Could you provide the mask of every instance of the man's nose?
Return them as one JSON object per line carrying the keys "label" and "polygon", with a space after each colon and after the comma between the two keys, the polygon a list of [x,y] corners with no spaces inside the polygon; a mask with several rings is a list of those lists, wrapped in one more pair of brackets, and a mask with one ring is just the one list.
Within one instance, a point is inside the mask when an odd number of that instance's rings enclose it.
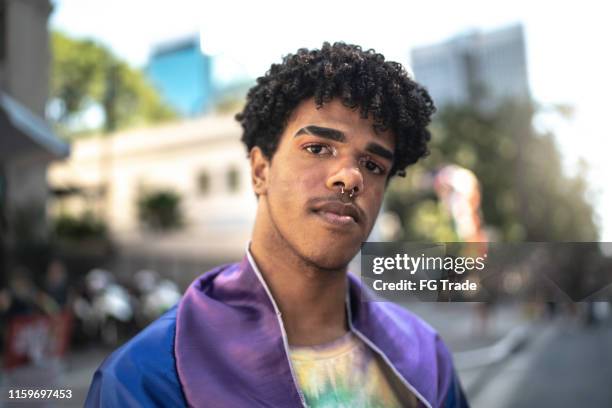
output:
{"label": "man's nose", "polygon": [[328,188],[337,192],[345,191],[347,193],[352,192],[351,198],[353,198],[363,192],[364,186],[364,182],[362,173],[357,164],[353,162],[349,163],[348,161],[336,170],[333,175],[329,177],[326,184]]}

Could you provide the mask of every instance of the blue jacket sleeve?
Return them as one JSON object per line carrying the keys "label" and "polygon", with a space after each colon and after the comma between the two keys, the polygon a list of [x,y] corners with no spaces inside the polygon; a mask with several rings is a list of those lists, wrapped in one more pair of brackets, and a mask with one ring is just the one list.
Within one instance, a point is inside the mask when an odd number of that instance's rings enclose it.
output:
{"label": "blue jacket sleeve", "polygon": [[454,372],[446,396],[446,400],[443,406],[450,408],[469,408],[469,404],[467,400],[458,378]]}
{"label": "blue jacket sleeve", "polygon": [[441,390],[440,398],[435,407],[446,408],[469,408],[469,403],[466,397],[452,362],[452,357],[450,352],[440,338],[438,338],[438,358],[441,365],[439,389]]}
{"label": "blue jacket sleeve", "polygon": [[187,406],[177,374],[174,353],[174,340],[176,321],[176,306],[154,322],[131,340],[108,357],[95,373],[85,403],[85,407],[180,407]]}

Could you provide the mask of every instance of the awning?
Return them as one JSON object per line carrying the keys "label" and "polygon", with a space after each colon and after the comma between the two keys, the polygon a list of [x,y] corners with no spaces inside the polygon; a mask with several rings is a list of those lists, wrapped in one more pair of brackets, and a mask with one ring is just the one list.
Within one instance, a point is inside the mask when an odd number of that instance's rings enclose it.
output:
{"label": "awning", "polygon": [[57,158],[63,158],[68,156],[70,151],[70,146],[56,136],[46,122],[27,108],[5,93],[0,92],[0,160],[4,160],[34,151],[41,150],[46,152]]}

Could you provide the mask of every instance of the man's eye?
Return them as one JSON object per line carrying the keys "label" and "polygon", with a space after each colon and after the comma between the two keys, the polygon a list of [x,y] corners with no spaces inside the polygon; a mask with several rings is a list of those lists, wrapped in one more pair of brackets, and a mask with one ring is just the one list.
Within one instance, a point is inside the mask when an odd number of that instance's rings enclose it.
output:
{"label": "man's eye", "polygon": [[365,160],[364,165],[365,168],[369,171],[375,174],[380,175],[384,174],[385,171],[383,167],[382,167],[376,163],[370,160]]}
{"label": "man's eye", "polygon": [[306,150],[311,153],[315,155],[319,155],[328,154],[332,153],[331,149],[327,146],[319,144],[313,144],[305,147]]}

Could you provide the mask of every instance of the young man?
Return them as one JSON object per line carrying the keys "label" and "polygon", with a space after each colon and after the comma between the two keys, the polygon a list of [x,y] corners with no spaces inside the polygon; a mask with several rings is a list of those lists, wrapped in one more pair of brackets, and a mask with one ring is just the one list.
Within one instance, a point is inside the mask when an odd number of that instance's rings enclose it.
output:
{"label": "young man", "polygon": [[86,406],[290,407],[398,407],[402,406],[459,407],[468,406],[452,366],[450,354],[433,329],[407,311],[391,303],[368,302],[359,281],[347,273],[347,264],[357,253],[374,225],[389,179],[426,154],[430,135],[426,128],[435,109],[427,92],[410,78],[400,64],[385,61],[383,56],[353,45],[325,43],[320,51],[303,49],[272,66],[250,91],[244,111],[237,115],[250,158],[253,189],[259,201],[252,239],[241,263],[222,266],[201,276],[189,287],[179,305],[110,356],[95,374]]}

